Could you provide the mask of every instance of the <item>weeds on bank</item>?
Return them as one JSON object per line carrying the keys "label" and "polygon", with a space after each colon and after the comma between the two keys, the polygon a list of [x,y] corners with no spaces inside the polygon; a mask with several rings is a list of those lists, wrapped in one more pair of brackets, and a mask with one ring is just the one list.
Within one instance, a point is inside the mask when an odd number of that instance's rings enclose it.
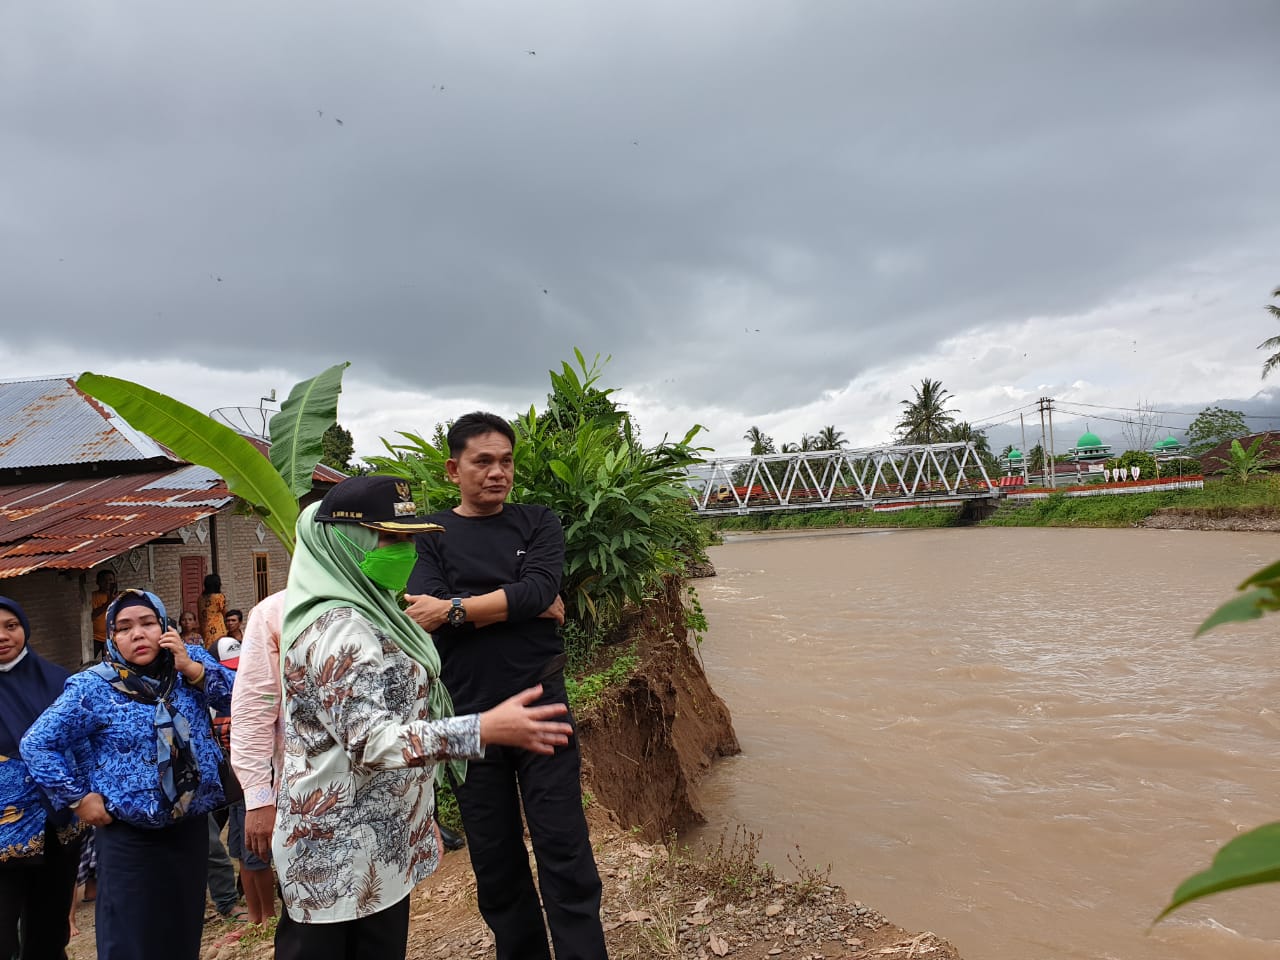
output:
{"label": "weeds on bank", "polygon": [[817,895],[824,892],[830,885],[830,876],[833,865],[829,863],[823,868],[811,867],[805,859],[797,843],[794,857],[789,853],[787,858],[798,878],[791,886],[790,891],[797,902],[804,903],[816,899]]}
{"label": "weeds on bank", "polygon": [[932,528],[957,526],[961,512],[957,508],[937,507],[923,507],[892,512],[861,509],[824,509],[715,518],[707,521],[715,531],[754,531],[823,528]]}
{"label": "weeds on bank", "polygon": [[617,654],[610,665],[601,670],[576,678],[566,677],[566,690],[570,708],[576,713],[589,709],[599,702],[605,690],[625,683],[635,671],[641,661],[634,643],[623,653]]}

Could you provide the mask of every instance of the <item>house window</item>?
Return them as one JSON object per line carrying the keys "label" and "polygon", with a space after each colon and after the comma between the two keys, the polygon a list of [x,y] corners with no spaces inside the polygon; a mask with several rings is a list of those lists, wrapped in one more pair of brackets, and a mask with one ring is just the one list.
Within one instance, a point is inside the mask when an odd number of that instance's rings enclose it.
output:
{"label": "house window", "polygon": [[270,595],[269,562],[268,554],[263,553],[254,553],[254,577],[257,599],[259,603]]}

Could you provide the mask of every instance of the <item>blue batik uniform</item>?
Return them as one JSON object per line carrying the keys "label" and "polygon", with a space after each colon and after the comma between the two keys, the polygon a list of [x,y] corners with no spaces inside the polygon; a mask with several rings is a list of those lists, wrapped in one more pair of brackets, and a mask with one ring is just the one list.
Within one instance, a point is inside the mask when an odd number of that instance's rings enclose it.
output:
{"label": "blue batik uniform", "polygon": [[[108,812],[115,818],[139,828],[167,827],[182,818],[203,817],[225,802],[218,769],[222,753],[209,731],[209,708],[229,712],[233,675],[197,645],[187,645],[188,656],[205,667],[203,690],[179,677],[169,698],[170,708],[183,716],[192,733],[191,742],[201,778],[184,812],[179,812],[162,791],[157,765],[156,706],[123,696],[97,672],[89,671],[72,676],[61,696],[32,726],[21,742],[33,775],[42,785],[56,808],[63,809],[92,791],[101,794]],[[78,770],[60,751],[65,743],[87,741],[94,763]]]}

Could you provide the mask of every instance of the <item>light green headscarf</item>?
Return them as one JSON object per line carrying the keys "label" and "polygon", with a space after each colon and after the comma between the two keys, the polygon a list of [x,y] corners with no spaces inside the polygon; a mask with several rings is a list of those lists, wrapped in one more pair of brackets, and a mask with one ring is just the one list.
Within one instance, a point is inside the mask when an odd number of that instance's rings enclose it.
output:
{"label": "light green headscarf", "polygon": [[[318,523],[314,518],[320,504],[313,504],[304,509],[298,521],[296,545],[288,579],[280,645],[281,662],[299,636],[324,613],[337,608],[351,607],[392,639],[401,650],[424,668],[430,678],[429,717],[434,720],[454,715],[452,701],[440,677],[440,658],[431,637],[402,610],[394,593],[373,583],[359,568],[359,562],[337,536],[338,530],[361,550],[372,550],[377,546],[378,533],[357,523]],[[459,783],[465,778],[466,761],[452,759],[446,765]],[[437,768],[437,780],[443,784],[444,764]]]}

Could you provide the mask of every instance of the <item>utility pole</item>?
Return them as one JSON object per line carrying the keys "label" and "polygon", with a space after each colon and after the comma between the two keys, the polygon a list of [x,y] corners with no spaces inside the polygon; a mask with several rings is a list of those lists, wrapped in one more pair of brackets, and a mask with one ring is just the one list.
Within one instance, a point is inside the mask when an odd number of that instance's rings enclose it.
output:
{"label": "utility pole", "polygon": [[1049,460],[1053,467],[1053,481],[1050,485],[1056,488],[1056,470],[1055,447],[1053,431],[1052,414],[1052,405],[1053,401],[1051,398],[1046,400],[1046,407],[1048,415],[1049,437]]}
{"label": "utility pole", "polygon": [[1052,486],[1052,481],[1050,480],[1047,463],[1047,450],[1048,450],[1045,426],[1045,413],[1046,397],[1039,398],[1038,405],[1040,416],[1042,439],[1041,445],[1042,455],[1042,483],[1048,486]]}

